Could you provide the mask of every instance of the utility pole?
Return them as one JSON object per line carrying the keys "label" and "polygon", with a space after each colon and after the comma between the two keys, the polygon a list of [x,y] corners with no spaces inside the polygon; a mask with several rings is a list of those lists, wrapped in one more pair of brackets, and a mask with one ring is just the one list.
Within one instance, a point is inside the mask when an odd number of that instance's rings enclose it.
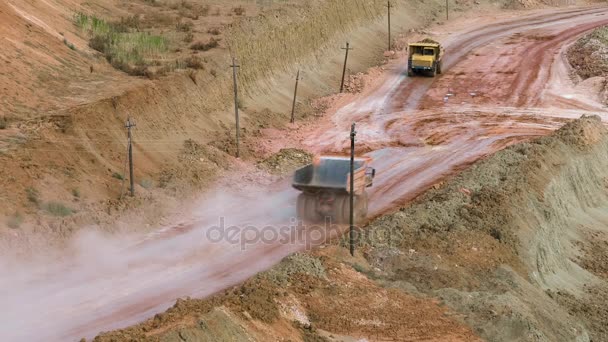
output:
{"label": "utility pole", "polygon": [[355,242],[354,229],[354,167],[355,145],[355,139],[356,135],[355,126],[354,122],[351,127],[350,137],[351,141],[351,148],[350,171],[350,228],[349,232],[350,248],[350,252],[351,256],[354,256],[354,246]]}
{"label": "utility pole", "polygon": [[446,0],[446,20],[449,20],[449,0]]}
{"label": "utility pole", "polygon": [[353,48],[350,48],[349,42],[346,43],[346,48],[340,48],[346,51],[345,54],[345,59],[343,69],[341,84],[340,89],[340,93],[344,92],[343,91],[344,86],[344,82],[346,70],[347,63],[349,50],[353,50]]}
{"label": "utility pole", "polygon": [[236,132],[236,157],[239,158],[240,156],[240,125],[239,121],[238,102],[238,98],[237,75],[237,68],[240,68],[240,66],[236,64],[236,60],[235,57],[232,57],[232,64],[231,66],[233,69],[234,95],[235,110]]}
{"label": "utility pole", "polygon": [[128,132],[128,151],[129,169],[130,177],[129,175],[130,183],[130,197],[134,197],[135,193],[134,186],[134,170],[133,165],[132,142],[132,138],[131,129],[136,126],[131,120],[130,117],[129,117],[125,126],[127,128]]}
{"label": "utility pole", "polygon": [[296,100],[297,96],[298,84],[300,77],[300,70],[298,69],[296,78],[294,94],[292,106],[291,118],[290,122],[293,123],[295,122],[295,110]]}
{"label": "utility pole", "polygon": [[388,51],[392,51],[391,29],[391,9],[393,6],[390,0],[388,0],[386,5],[388,12]]}

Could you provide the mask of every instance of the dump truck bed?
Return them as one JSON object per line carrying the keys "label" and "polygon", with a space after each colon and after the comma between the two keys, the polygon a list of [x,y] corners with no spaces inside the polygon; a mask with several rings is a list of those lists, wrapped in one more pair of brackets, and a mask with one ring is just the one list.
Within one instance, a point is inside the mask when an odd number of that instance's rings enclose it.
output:
{"label": "dump truck bed", "polygon": [[[292,186],[301,191],[331,190],[348,192],[350,189],[349,179],[350,169],[350,158],[346,157],[324,157],[318,159],[313,163],[299,169],[295,172]],[[357,158],[354,160],[355,178],[355,188],[357,192],[366,187],[365,178],[366,166],[369,161],[369,158]]]}

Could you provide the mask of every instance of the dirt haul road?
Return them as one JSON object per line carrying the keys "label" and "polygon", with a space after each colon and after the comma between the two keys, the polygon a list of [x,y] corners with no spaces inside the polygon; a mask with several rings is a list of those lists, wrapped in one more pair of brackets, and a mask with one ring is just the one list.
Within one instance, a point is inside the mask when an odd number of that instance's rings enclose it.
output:
{"label": "dirt haul road", "polygon": [[[362,94],[339,97],[329,114],[314,128],[308,130],[303,144],[318,152],[337,152],[346,150],[349,122],[357,121],[359,146],[373,156],[378,176],[370,195],[372,215],[378,215],[407,201],[442,179],[482,157],[515,142],[546,134],[566,121],[592,110],[608,120],[607,114],[572,88],[568,81],[567,70],[559,53],[563,47],[585,31],[608,23],[608,8],[547,10],[497,23],[490,18],[449,34],[439,32],[439,38],[446,47],[445,74],[438,78],[406,78],[404,58],[392,63],[385,74]],[[15,341],[35,340],[62,341],[91,337],[102,331],[124,327],[150,317],[172,305],[176,298],[187,296],[206,296],[239,282],[271,266],[288,254],[323,242],[327,237],[322,229],[291,228],[297,193],[284,183],[245,189],[239,194],[220,188],[210,200],[193,205],[198,208],[187,223],[169,227],[150,236],[142,243],[137,239],[105,239],[94,234],[84,235],[76,241],[68,263],[47,255],[27,265],[9,260],[0,265],[1,339]],[[254,238],[252,225],[265,229],[265,243],[260,236],[246,244],[246,238]],[[223,216],[224,236],[219,237],[221,229],[209,228],[220,225]]]}

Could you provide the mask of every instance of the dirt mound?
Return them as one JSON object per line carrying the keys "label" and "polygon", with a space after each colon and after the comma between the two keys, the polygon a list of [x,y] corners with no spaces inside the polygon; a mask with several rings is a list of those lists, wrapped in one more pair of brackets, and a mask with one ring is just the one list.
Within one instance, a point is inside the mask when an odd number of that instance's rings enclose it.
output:
{"label": "dirt mound", "polygon": [[304,150],[293,148],[286,148],[259,162],[258,166],[274,174],[283,175],[289,174],[296,169],[312,162],[312,155]]}
{"label": "dirt mound", "polygon": [[342,248],[331,247],[312,255],[296,254],[287,258],[267,272],[262,273],[241,285],[204,300],[182,299],[166,312],[134,327],[99,335],[94,341],[172,341],[179,342],[185,340],[284,340],[329,341],[339,340],[338,336],[348,339],[366,338],[392,340],[407,336],[412,339],[434,341],[477,341],[476,335],[449,316],[448,312],[433,301],[423,298],[416,298],[395,289],[384,289],[366,276],[371,268],[360,258],[357,264],[350,265],[336,262],[334,258],[348,258]]}
{"label": "dirt mound", "polygon": [[430,38],[425,38],[417,42],[420,43],[425,43],[436,44],[440,44],[440,43]]}
{"label": "dirt mound", "polygon": [[[608,138],[606,130],[598,117],[583,117],[566,125],[550,136],[512,146],[480,162],[453,179],[428,192],[408,207],[372,222],[361,246],[366,252],[367,258],[393,286],[420,291],[438,296],[454,309],[468,315],[467,321],[482,337],[495,341],[527,340],[532,335],[538,340],[586,340],[589,335],[598,340],[606,338],[598,322],[606,319],[602,310],[590,313],[578,308],[580,315],[570,316],[572,306],[547,296],[546,290],[559,291],[575,298],[583,308],[603,299],[588,291],[587,284],[597,283],[598,279],[589,272],[603,272],[584,262],[573,263],[579,253],[573,244],[590,220],[586,212],[608,207],[608,198],[605,190],[596,186],[604,183],[608,159],[603,151],[608,147]],[[598,218],[592,229],[608,231],[608,227]]]}
{"label": "dirt mound", "polygon": [[602,27],[593,31],[580,39],[568,49],[567,54],[568,60],[575,71],[582,79],[599,76],[605,77],[608,76],[608,27]]}

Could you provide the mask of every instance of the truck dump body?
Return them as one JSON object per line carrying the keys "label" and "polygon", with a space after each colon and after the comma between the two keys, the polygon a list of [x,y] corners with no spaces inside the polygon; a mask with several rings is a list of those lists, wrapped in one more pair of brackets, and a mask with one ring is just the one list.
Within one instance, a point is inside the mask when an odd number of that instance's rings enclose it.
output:
{"label": "truck dump body", "polygon": [[[350,169],[350,159],[346,158],[335,158],[323,158],[319,160],[318,164],[310,164],[297,170],[294,175],[293,187],[301,191],[321,189],[330,189],[348,191],[350,185],[348,184]],[[354,164],[355,172],[364,170],[362,168],[365,164],[364,160],[359,159],[355,159]]]}

